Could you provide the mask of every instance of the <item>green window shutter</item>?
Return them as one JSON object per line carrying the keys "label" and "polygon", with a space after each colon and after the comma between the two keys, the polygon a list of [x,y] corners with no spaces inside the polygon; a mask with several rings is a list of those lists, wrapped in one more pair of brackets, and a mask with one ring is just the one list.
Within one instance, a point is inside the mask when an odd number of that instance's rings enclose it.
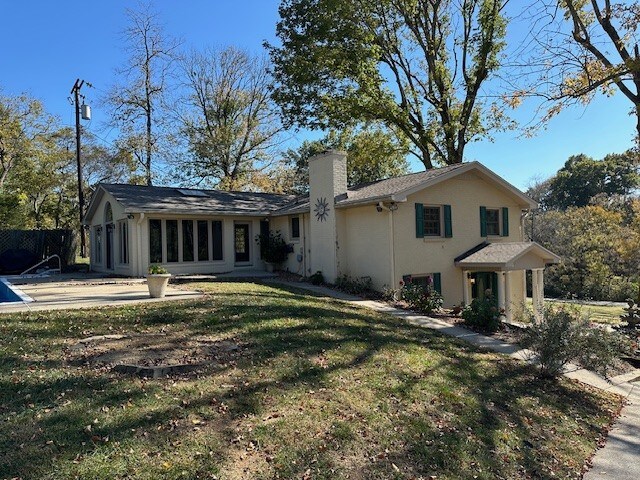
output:
{"label": "green window shutter", "polygon": [[486,207],[484,206],[480,206],[480,231],[481,237],[486,237],[487,235],[487,229],[486,220],[487,222],[486,213]]}
{"label": "green window shutter", "polygon": [[438,294],[442,295],[442,294],[441,273],[434,273],[433,276],[433,281],[434,289]]}
{"label": "green window shutter", "polygon": [[444,205],[444,227],[445,237],[447,238],[451,238],[452,236],[452,229],[451,210],[451,206],[449,205]]}
{"label": "green window shutter", "polygon": [[424,211],[423,204],[417,202],[415,205],[416,229],[416,238],[424,238]]}
{"label": "green window shutter", "polygon": [[509,236],[509,211],[507,207],[503,207],[502,210],[502,236],[505,237]]}

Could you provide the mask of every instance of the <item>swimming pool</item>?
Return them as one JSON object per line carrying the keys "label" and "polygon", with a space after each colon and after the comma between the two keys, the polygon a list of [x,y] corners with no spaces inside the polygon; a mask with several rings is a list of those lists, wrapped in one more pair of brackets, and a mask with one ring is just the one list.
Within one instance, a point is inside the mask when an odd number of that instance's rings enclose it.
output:
{"label": "swimming pool", "polygon": [[0,304],[4,303],[25,302],[29,302],[33,301],[30,297],[26,295],[19,290],[14,287],[4,278],[0,278]]}

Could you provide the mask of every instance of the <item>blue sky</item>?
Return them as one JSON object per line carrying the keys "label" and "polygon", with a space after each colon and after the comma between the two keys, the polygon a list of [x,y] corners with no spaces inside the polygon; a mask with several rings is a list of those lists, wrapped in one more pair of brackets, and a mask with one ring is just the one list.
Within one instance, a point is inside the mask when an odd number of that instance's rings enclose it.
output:
{"label": "blue sky", "polygon": [[[93,119],[87,128],[108,141],[112,141],[114,133],[103,128],[105,116],[97,101],[115,80],[115,69],[124,63],[127,54],[122,48],[120,33],[126,24],[125,8],[135,8],[138,2],[125,0],[80,1],[76,0],[0,0],[3,22],[0,32],[0,88],[8,95],[26,92],[42,100],[49,112],[59,115],[65,124],[73,124],[73,109],[67,99],[76,77],[92,82],[96,89],[82,88],[88,103],[92,106]],[[515,131],[497,134],[493,143],[486,141],[471,144],[466,151],[467,160],[478,160],[518,187],[524,188],[532,177],[548,177],[564,164],[569,155],[583,153],[599,159],[607,153],[621,152],[632,146],[634,119],[629,115],[630,104],[620,93],[611,98],[599,97],[589,105],[565,110],[534,138],[525,138]],[[256,52],[260,51],[264,40],[275,41],[278,0],[159,0],[154,3],[168,33],[183,40],[186,47],[237,45]],[[531,119],[531,112],[523,109],[513,112],[513,117],[524,123]],[[292,136],[291,147],[297,146],[309,134],[302,132]],[[422,168],[419,162],[411,162],[414,170]]]}

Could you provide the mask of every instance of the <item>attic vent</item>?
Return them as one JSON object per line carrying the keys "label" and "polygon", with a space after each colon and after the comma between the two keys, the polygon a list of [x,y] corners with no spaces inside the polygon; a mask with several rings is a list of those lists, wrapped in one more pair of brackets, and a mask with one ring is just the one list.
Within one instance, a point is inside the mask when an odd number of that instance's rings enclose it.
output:
{"label": "attic vent", "polygon": [[203,197],[207,197],[208,196],[204,191],[187,189],[177,189],[178,192],[185,196]]}

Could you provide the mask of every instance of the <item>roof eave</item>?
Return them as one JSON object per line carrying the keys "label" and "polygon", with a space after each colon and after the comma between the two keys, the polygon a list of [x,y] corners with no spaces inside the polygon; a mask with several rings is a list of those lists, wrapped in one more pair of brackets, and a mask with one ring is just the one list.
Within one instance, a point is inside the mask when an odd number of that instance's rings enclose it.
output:
{"label": "roof eave", "polygon": [[457,267],[465,267],[471,269],[481,269],[485,268],[502,269],[507,268],[509,262],[502,262],[482,263],[478,263],[466,262],[462,261],[460,262],[456,262],[453,264]]}
{"label": "roof eave", "polygon": [[522,206],[526,206],[530,209],[536,209],[538,204],[535,201],[498,175],[477,161],[473,161],[465,164],[458,168],[427,180],[417,185],[394,194],[396,201],[406,201],[408,196],[427,188],[460,175],[474,169],[478,170],[505,188],[522,201]]}
{"label": "roof eave", "polygon": [[107,191],[102,184],[98,184],[97,188],[93,193],[85,214],[82,220],[82,225],[90,225],[89,220],[95,215],[95,211],[102,197]]}
{"label": "roof eave", "polygon": [[212,209],[204,210],[194,210],[172,209],[148,209],[144,208],[124,207],[124,213],[129,214],[136,214],[143,213],[146,215],[182,215],[205,216],[226,216],[259,217],[264,217],[269,216],[271,212],[266,212],[262,211],[256,212],[229,212],[210,210]]}
{"label": "roof eave", "polygon": [[375,204],[382,201],[396,202],[400,201],[395,199],[395,194],[390,195],[386,193],[386,195],[364,198],[366,199],[348,201],[349,199],[344,200],[336,204],[335,208],[345,208],[357,206],[362,206],[366,205]]}

